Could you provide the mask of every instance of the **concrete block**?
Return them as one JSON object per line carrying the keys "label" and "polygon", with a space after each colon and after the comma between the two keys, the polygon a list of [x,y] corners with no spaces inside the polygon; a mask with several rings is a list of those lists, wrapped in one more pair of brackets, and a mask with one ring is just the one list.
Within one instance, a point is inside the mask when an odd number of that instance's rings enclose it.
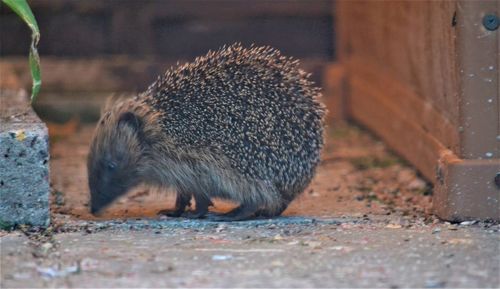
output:
{"label": "concrete block", "polygon": [[50,221],[49,192],[49,160],[48,129],[32,109],[28,101],[28,97],[24,91],[0,90],[0,225],[27,224],[42,226],[48,225]]}

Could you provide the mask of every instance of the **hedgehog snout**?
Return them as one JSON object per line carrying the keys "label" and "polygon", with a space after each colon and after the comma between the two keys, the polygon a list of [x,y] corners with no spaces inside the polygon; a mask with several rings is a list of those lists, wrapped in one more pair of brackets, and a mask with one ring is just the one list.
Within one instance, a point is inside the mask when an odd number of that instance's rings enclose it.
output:
{"label": "hedgehog snout", "polygon": [[93,191],[91,194],[90,207],[90,212],[94,215],[100,215],[104,209],[110,205],[116,198],[115,192],[110,192],[98,190],[97,191]]}
{"label": "hedgehog snout", "polygon": [[117,192],[109,182],[108,178],[104,178],[100,178],[92,179],[93,181],[90,185],[90,212],[95,215],[97,215],[100,213],[116,199],[119,192]]}

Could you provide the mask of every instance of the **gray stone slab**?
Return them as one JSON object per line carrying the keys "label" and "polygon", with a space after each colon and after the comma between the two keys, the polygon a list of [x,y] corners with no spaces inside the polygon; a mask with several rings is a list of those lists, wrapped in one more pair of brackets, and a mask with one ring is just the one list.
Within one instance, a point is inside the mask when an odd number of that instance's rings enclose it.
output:
{"label": "gray stone slab", "polygon": [[386,217],[380,221],[366,220],[286,218],[230,223],[180,220],[132,220],[110,223],[110,227],[102,229],[103,222],[78,222],[80,227],[44,239],[39,235],[31,235],[31,239],[42,240],[36,244],[23,233],[17,231],[0,235],[0,267],[0,288],[245,288],[498,288],[500,280],[499,226],[490,224],[462,225],[412,223],[409,227],[396,225],[399,218]]}
{"label": "gray stone slab", "polygon": [[23,91],[0,90],[0,225],[27,224],[43,226],[48,225],[50,220],[49,197],[49,161],[48,130],[44,123],[40,120],[29,104],[27,94]]}

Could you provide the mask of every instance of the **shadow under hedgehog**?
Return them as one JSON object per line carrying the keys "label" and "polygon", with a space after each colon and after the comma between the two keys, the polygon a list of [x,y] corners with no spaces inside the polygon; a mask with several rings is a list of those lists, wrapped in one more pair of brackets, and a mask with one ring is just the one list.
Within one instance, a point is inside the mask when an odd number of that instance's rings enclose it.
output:
{"label": "shadow under hedgehog", "polygon": [[[245,48],[237,43],[197,58],[192,62],[171,69],[161,76],[143,94],[107,105],[94,134],[88,158],[88,172],[91,197],[91,213],[96,214],[132,188],[142,183],[177,192],[175,210],[164,211],[168,216],[198,218],[206,217],[212,198],[231,200],[240,205],[226,214],[210,215],[211,219],[221,221],[243,220],[255,217],[271,217],[280,215],[292,200],[305,189],[313,177],[320,158],[320,151],[323,145],[324,107],[319,101],[320,91],[309,79],[309,74],[298,68],[298,61],[281,55],[279,51],[270,47],[255,47]],[[187,212],[192,196],[196,203],[196,209]]]}

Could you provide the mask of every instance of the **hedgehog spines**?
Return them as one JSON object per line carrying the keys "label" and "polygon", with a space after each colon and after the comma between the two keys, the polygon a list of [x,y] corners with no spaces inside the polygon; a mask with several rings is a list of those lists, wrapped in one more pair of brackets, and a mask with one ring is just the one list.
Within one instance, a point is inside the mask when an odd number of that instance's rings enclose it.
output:
{"label": "hedgehog spines", "polygon": [[310,180],[319,161],[319,152],[323,143],[322,137],[324,108],[318,101],[320,90],[314,87],[309,74],[298,68],[298,60],[284,56],[277,50],[269,46],[244,48],[239,43],[209,52],[205,56],[197,57],[192,63],[186,63],[169,70],[156,82],[149,87],[144,101],[163,115],[161,124],[165,132],[180,146],[185,146],[194,150],[208,148],[227,157],[231,161],[231,166],[247,178],[273,182],[277,187],[286,191],[301,191]]}

